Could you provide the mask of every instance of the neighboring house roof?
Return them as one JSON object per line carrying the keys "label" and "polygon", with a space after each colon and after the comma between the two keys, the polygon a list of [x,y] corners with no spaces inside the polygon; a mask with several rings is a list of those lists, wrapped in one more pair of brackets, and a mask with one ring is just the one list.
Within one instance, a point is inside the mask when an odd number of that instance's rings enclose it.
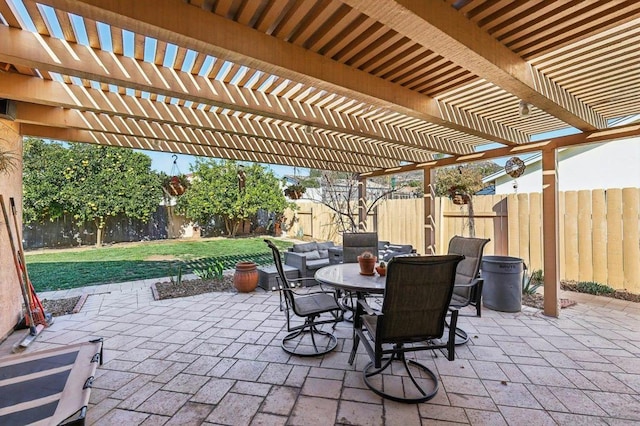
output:
{"label": "neighboring house roof", "polygon": [[491,185],[488,185],[479,191],[474,194],[475,195],[494,195],[495,193],[495,185],[493,184],[489,184]]}

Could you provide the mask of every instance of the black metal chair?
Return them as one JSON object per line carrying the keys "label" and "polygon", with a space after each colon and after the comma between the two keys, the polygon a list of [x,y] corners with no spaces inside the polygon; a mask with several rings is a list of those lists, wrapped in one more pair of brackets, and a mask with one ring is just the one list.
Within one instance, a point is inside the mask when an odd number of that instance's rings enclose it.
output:
{"label": "black metal chair", "polygon": [[[480,274],[480,269],[484,247],[490,242],[490,239],[473,238],[469,237],[454,236],[449,243],[448,254],[454,254],[463,255],[465,259],[461,261],[457,268],[455,280],[455,285],[450,306],[454,309],[460,309],[467,306],[472,306],[476,308],[476,317],[481,317],[481,303],[483,284],[483,280]],[[468,342],[469,338],[468,334],[463,330],[459,328],[455,331],[458,336],[456,344],[460,345]]]}
{"label": "black metal chair", "polygon": [[[284,337],[281,346],[288,353],[300,356],[314,356],[326,354],[336,348],[338,339],[332,334],[317,327],[324,324],[333,323],[333,329],[336,323],[342,320],[343,311],[339,304],[336,292],[321,290],[307,291],[303,293],[295,291],[296,287],[300,287],[303,280],[313,280],[313,278],[305,278],[294,280],[288,279],[283,270],[280,252],[276,246],[269,240],[264,239],[266,243],[272,251],[274,261],[278,274],[277,278],[278,286],[281,296],[281,309],[283,301],[288,334]],[[295,315],[304,321],[300,324],[292,324],[292,319]],[[324,318],[320,316],[326,314]]]}
{"label": "black metal chair", "polygon": [[[415,360],[407,360],[405,353],[440,349],[446,349],[448,361],[455,360],[455,327],[457,319],[457,310],[451,314],[451,326],[445,338],[446,320],[453,291],[456,267],[464,257],[456,255],[397,257],[389,262],[384,297],[381,311],[375,311],[362,300],[358,300],[354,323],[354,342],[349,361],[353,365],[360,341],[364,344],[371,361],[364,367],[363,375],[366,385],[375,393],[385,398],[400,402],[413,403],[428,401],[436,395],[439,386],[437,377],[429,368]],[[408,374],[396,377],[403,382],[397,386],[389,385],[390,380],[384,378],[397,368],[389,368],[395,361],[401,363]]]}

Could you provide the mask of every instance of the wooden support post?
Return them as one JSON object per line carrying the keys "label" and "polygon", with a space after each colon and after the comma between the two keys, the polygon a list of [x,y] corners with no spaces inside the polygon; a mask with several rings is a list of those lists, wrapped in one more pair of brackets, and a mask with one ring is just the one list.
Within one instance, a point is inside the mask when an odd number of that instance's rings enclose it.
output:
{"label": "wooden support post", "polygon": [[557,153],[556,149],[546,149],[542,151],[542,184],[543,188],[542,195],[543,222],[544,282],[544,308],[543,313],[548,316],[559,317],[560,311],[560,306],[559,293],[560,289],[559,278],[559,213],[557,180]]}
{"label": "wooden support post", "polygon": [[366,187],[366,178],[360,177],[359,175],[358,180],[358,227],[359,231],[366,232],[367,230],[367,210]]}
{"label": "wooden support post", "polygon": [[435,170],[429,166],[424,169],[424,192],[423,196],[424,200],[424,255],[436,255],[436,227],[435,220]]}

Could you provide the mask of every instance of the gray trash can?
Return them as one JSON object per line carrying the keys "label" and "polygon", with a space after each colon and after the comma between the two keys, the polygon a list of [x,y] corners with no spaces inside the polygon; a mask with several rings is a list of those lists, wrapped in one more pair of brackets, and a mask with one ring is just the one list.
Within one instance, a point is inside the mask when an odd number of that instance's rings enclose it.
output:
{"label": "gray trash can", "polygon": [[514,257],[504,256],[483,256],[481,266],[481,275],[484,279],[484,284],[482,294],[483,306],[493,310],[508,312],[517,312],[521,311],[522,301],[522,284],[524,269],[524,263],[522,259]]}

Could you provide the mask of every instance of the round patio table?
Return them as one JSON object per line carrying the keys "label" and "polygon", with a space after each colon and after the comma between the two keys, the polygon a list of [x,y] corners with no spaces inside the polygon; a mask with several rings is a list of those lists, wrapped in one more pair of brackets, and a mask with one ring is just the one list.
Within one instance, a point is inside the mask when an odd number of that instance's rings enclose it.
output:
{"label": "round patio table", "polygon": [[321,268],[316,272],[314,277],[316,281],[345,291],[354,292],[359,296],[366,293],[373,294],[383,294],[385,288],[386,276],[381,277],[377,274],[370,276],[360,274],[359,263],[343,263],[331,265]]}

